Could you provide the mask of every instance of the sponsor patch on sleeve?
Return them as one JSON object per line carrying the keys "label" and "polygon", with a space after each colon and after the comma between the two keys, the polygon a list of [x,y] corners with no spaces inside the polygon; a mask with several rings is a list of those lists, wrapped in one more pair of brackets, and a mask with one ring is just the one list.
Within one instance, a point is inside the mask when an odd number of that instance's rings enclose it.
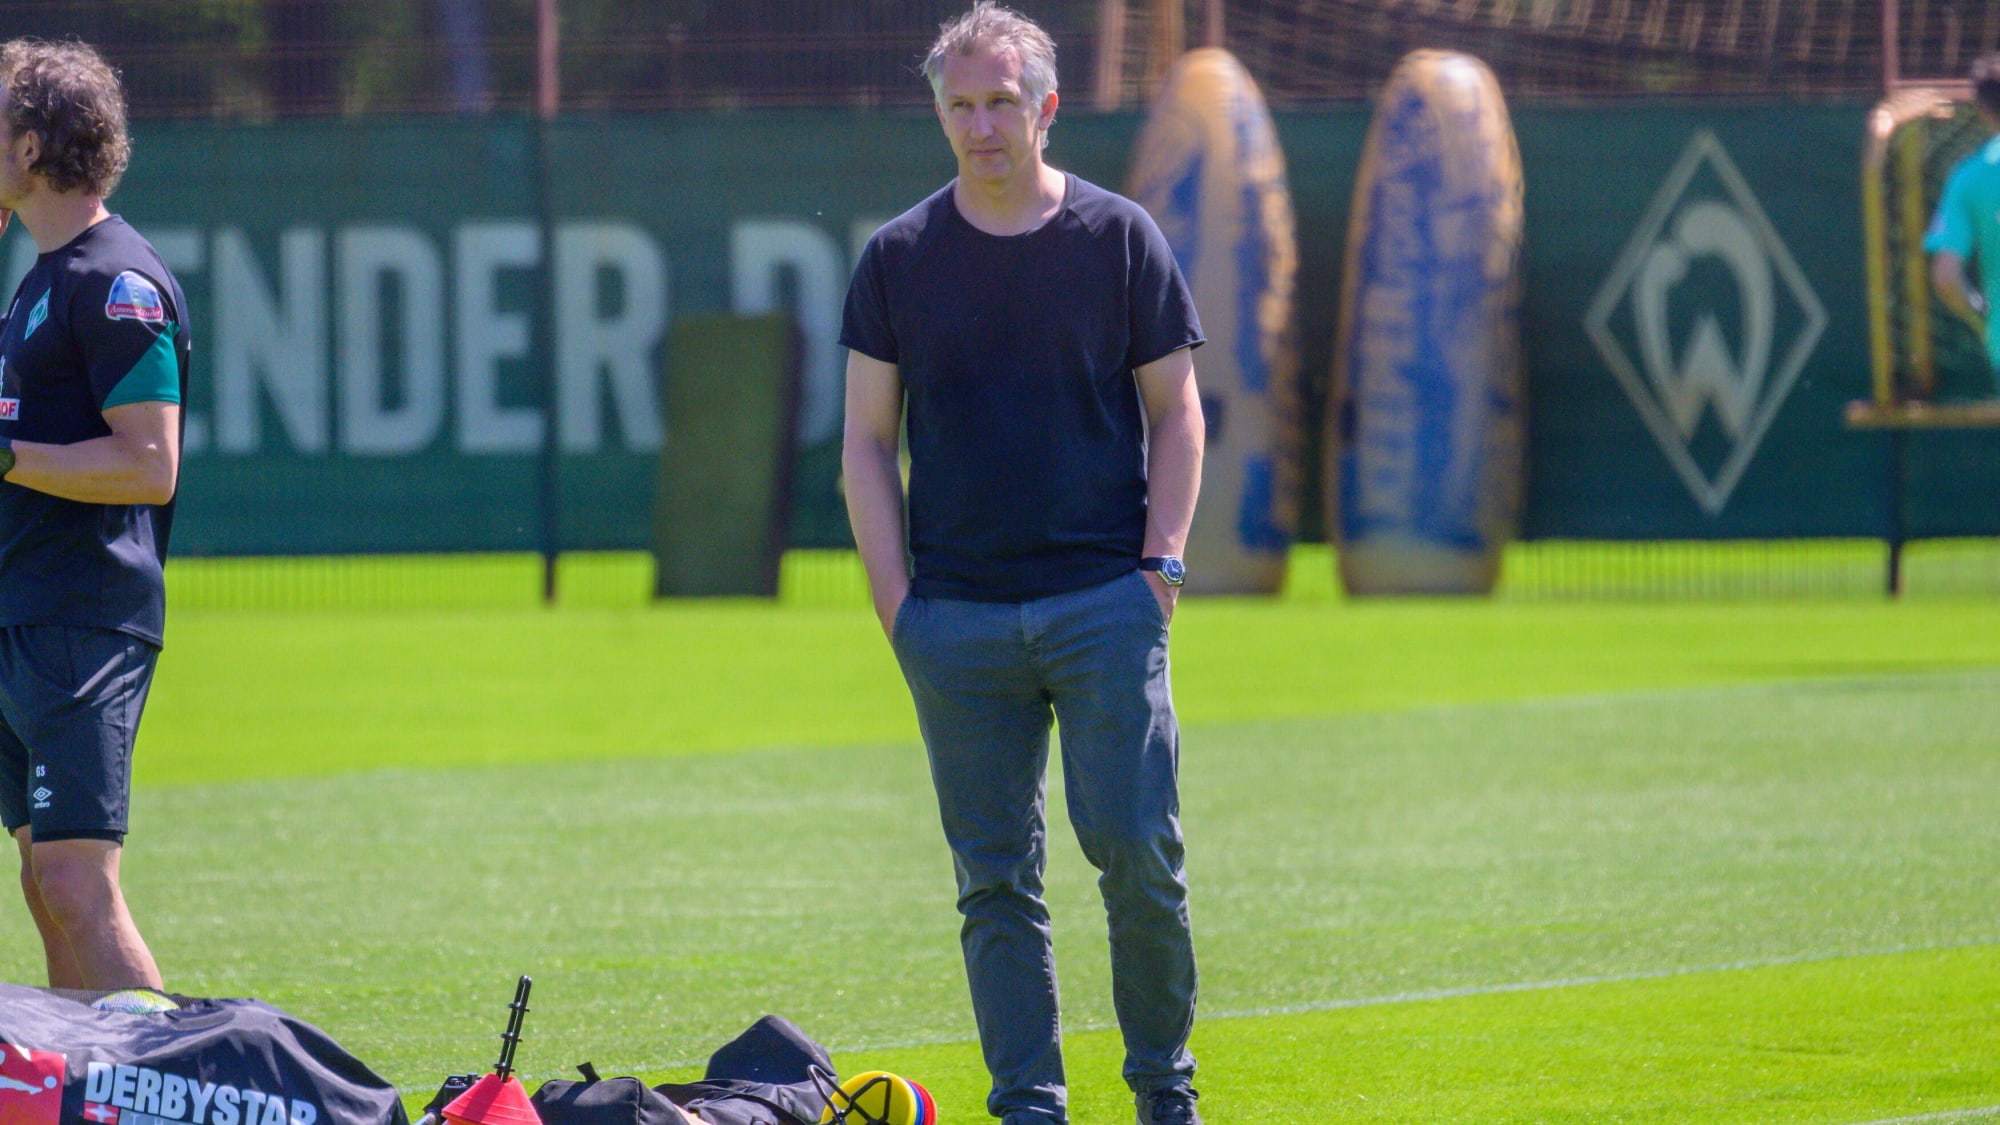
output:
{"label": "sponsor patch on sleeve", "polygon": [[149,280],[137,272],[128,270],[117,276],[110,289],[105,310],[107,318],[115,320],[134,320],[149,323],[163,323],[166,319],[166,309],[158,288]]}

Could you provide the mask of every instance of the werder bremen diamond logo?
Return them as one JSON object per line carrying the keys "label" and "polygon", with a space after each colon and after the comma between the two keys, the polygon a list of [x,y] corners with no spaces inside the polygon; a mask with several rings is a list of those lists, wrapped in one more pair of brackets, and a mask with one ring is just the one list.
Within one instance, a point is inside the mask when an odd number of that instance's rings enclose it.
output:
{"label": "werder bremen diamond logo", "polygon": [[1706,513],[1722,511],[1826,327],[1826,311],[1715,134],[1704,129],[1696,134],[1661,186],[1585,317],[1588,334],[1676,471]]}

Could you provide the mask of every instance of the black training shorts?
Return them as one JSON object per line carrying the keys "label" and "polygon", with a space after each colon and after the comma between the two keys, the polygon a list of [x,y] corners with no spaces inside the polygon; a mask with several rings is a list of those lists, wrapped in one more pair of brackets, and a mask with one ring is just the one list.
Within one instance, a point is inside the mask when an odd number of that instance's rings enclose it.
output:
{"label": "black training shorts", "polygon": [[35,842],[83,838],[120,842],[126,832],[133,746],[159,650],[135,637],[108,629],[46,625],[0,626],[0,822],[10,834],[30,824]]}

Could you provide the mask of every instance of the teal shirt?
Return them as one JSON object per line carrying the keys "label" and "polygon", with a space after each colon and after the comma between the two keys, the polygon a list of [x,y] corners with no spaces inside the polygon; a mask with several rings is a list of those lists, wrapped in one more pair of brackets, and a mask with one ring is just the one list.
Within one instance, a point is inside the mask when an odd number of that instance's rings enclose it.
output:
{"label": "teal shirt", "polygon": [[1951,252],[1968,261],[1977,260],[1980,285],[1988,300],[1987,346],[1995,370],[2000,370],[2000,298],[2000,238],[2000,136],[1995,137],[1957,166],[1947,181],[1941,201],[1923,245],[1927,253]]}

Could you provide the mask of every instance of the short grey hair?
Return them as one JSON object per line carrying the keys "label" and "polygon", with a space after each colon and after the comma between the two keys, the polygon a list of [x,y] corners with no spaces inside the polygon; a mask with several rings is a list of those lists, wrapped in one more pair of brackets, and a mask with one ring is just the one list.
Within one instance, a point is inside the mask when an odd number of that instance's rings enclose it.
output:
{"label": "short grey hair", "polygon": [[949,55],[969,55],[980,46],[1012,50],[1021,62],[1023,92],[1029,102],[1038,108],[1057,87],[1056,50],[1052,37],[1032,20],[991,0],[978,0],[969,12],[944,25],[921,67],[933,89],[934,100],[942,107],[942,68]]}

